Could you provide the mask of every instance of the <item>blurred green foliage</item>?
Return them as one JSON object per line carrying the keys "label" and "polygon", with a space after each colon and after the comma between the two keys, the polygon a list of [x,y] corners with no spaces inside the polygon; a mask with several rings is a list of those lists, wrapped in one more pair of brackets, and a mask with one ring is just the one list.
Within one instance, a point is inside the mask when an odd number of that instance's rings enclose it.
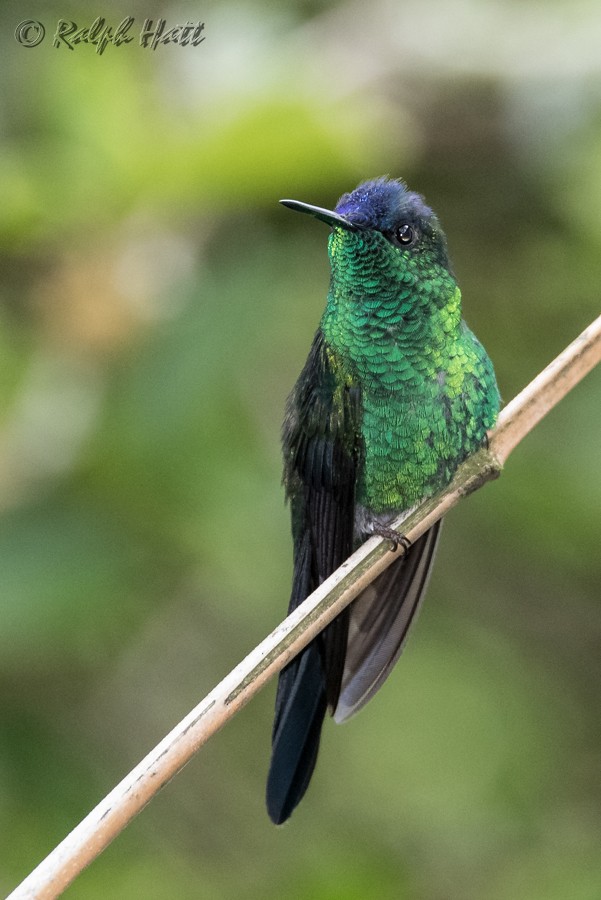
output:
{"label": "blurred green foliage", "polygon": [[[99,10],[72,1],[38,10],[7,2],[0,12],[4,92],[0,101],[0,291],[0,890],[9,891],[79,820],[285,613],[290,577],[289,525],[280,486],[279,429],[285,397],[301,366],[323,305],[328,277],[325,228],[277,207],[281,195],[328,205],[363,178],[389,172],[425,194],[444,222],[470,323],[494,359],[503,396],[508,400],[599,312],[601,161],[601,13],[592,4],[480,1],[407,5],[293,2],[278,13],[266,5],[107,3]],[[319,767],[307,797],[286,829],[274,830],[262,808],[274,693],[269,688],[239,715],[68,890],[70,898],[406,898],[422,900],[596,900],[601,894],[600,678],[600,372],[595,372],[515,452],[503,477],[450,515],[427,603],[401,664],[378,699],[345,728],[325,727]],[[126,16],[205,21],[206,40],[198,48],[109,46],[100,57],[91,45],[54,49],[50,38],[59,17],[88,24],[100,13],[114,26]],[[47,39],[29,50],[13,39],[18,21],[40,16]]]}

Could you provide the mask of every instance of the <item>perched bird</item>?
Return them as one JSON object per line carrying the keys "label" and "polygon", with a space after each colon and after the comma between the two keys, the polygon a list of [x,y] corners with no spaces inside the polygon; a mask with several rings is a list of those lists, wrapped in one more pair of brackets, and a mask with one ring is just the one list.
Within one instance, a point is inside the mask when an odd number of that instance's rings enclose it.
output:
{"label": "perched bird", "polygon": [[[460,463],[482,445],[497,416],[500,400],[492,364],[484,349],[461,318],[461,294],[448,259],[445,236],[436,217],[420,195],[410,191],[401,181],[380,178],[365,182],[341,198],[333,211],[292,200],[281,201],[286,207],[309,214],[330,225],[329,250],[331,278],[326,307],[304,367],[288,400],[283,428],[284,482],[291,509],[294,550],[294,571],[289,611],[293,610],[369,536],[376,533],[395,540],[389,522],[446,486]],[[278,685],[267,796],[268,814],[277,825],[289,817],[307,789],[316,761],[322,724],[328,706],[337,723],[344,721],[361,708],[382,685],[398,658],[425,589],[439,533],[439,522],[411,546],[281,672]]]}

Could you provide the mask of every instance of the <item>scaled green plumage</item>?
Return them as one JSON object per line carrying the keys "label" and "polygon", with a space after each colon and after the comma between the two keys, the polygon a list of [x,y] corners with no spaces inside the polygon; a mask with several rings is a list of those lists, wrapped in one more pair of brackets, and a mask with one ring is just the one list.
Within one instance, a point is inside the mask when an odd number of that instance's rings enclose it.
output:
{"label": "scaled green plumage", "polygon": [[328,242],[333,277],[321,326],[335,368],[348,385],[358,385],[362,395],[361,434],[364,445],[364,461],[357,488],[356,502],[378,514],[407,509],[447,484],[460,462],[480,446],[487,430],[495,423],[499,400],[493,369],[485,350],[461,319],[461,294],[452,274],[443,266],[434,241],[445,241],[438,230],[423,237],[435,247],[426,246],[419,255],[397,248],[379,232],[353,232],[335,229]]}

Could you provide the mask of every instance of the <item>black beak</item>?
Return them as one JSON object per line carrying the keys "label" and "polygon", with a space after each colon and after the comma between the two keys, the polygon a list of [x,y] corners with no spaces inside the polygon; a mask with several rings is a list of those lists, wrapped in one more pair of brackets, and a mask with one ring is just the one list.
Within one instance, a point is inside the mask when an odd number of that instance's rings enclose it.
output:
{"label": "black beak", "polygon": [[293,210],[309,214],[333,227],[340,227],[349,231],[355,231],[359,228],[338,214],[336,212],[295,200],[284,199],[279,201],[285,206]]}

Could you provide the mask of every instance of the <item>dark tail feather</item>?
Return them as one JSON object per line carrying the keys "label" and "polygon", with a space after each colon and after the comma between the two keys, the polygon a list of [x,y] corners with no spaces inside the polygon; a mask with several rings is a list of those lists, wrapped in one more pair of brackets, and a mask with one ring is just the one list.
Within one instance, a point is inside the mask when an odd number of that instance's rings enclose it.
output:
{"label": "dark tail feather", "polygon": [[350,621],[344,673],[342,679],[342,687],[334,716],[336,722],[343,722],[365,705],[384,683],[399,657],[410,627],[414,621],[424,595],[436,548],[442,522],[438,521],[414,543],[406,556],[395,561],[364,590],[350,607]]}
{"label": "dark tail feather", "polygon": [[[326,687],[322,657],[318,640],[314,640],[281,671],[278,683],[272,739],[272,754],[267,784],[267,810],[274,824],[281,824],[289,817],[304,795],[316,763],[321,729],[327,706]],[[309,535],[306,531],[300,538],[295,548],[295,565],[292,592],[289,607],[289,613],[310,593],[312,580],[312,556]]]}
{"label": "dark tail feather", "polygon": [[282,671],[279,681],[276,702],[276,713],[273,732],[272,755],[267,784],[267,808],[270,817],[275,824],[281,824],[288,818],[302,798],[307,788],[316,763],[321,730],[327,704],[322,662],[318,648],[314,641]]}

